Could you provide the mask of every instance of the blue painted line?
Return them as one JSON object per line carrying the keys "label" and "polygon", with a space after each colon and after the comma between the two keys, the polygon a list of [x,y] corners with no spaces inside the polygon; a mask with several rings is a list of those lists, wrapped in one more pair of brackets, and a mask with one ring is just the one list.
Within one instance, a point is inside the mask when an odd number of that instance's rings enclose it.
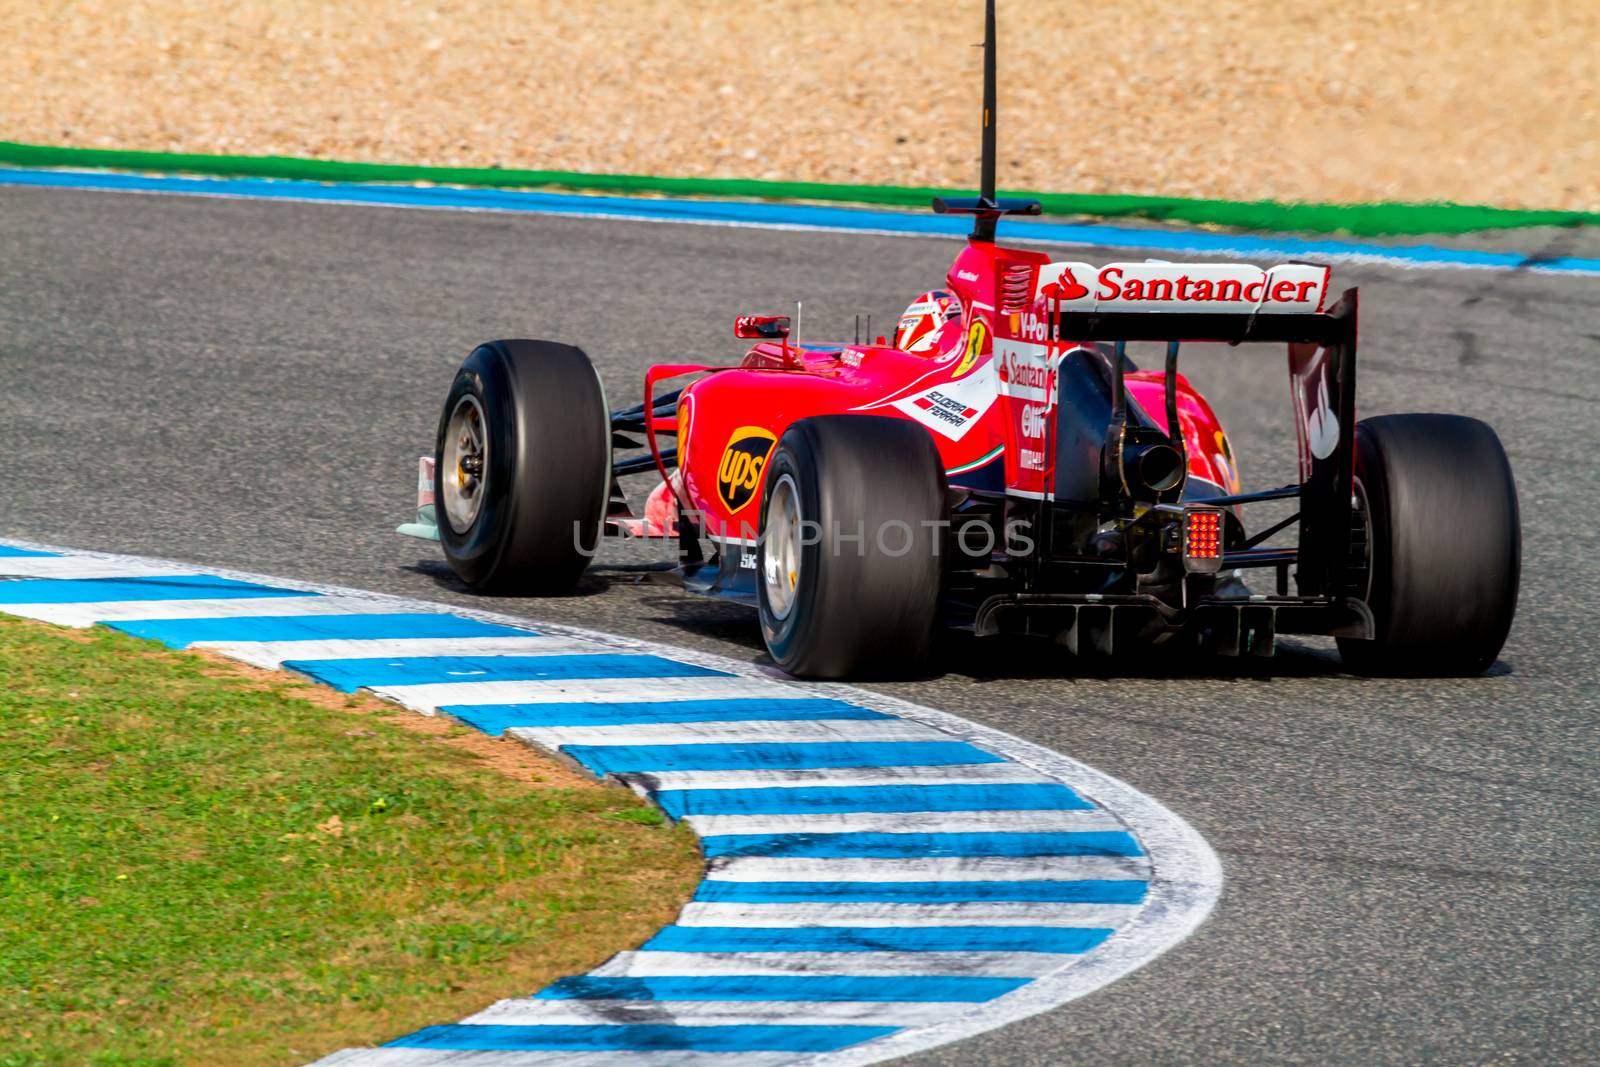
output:
{"label": "blue painted line", "polygon": [[727,673],[650,655],[597,653],[588,655],[386,657],[288,661],[284,665],[344,692],[352,692],[363,687],[458,682],[690,677],[728,677]]}
{"label": "blue painted line", "polygon": [[733,698],[729,699],[627,703],[572,703],[444,706],[439,710],[496,737],[509,728],[668,724],[697,722],[832,720],[887,720],[893,717],[840,701],[817,698],[778,699],[770,698]]}
{"label": "blue painted line", "polygon": [[[285,180],[159,176],[99,172],[0,168],[0,184],[450,209],[481,210],[766,227],[962,237],[966,229],[959,217],[875,209],[780,203],[630,198],[511,190],[326,183]],[[1525,270],[1561,274],[1600,274],[1600,259],[1564,256],[1551,258],[1429,245],[1394,245],[1334,239],[1301,239],[1283,235],[1254,236],[1008,219],[1004,238],[1014,241],[1089,246],[1162,253],[1272,259],[1355,259],[1407,266]]]}
{"label": "blue painted line", "polygon": [[1103,942],[1112,930],[1103,928],[1018,926],[830,927],[692,927],[668,925],[644,943],[640,951],[731,953],[810,952],[1027,952],[1075,954],[1085,952]]}
{"label": "blue painted line", "polygon": [[309,616],[216,618],[210,619],[158,619],[119,621],[108,625],[136,636],[157,640],[179,649],[200,641],[258,642],[311,640],[528,636],[533,632],[440,613],[392,613]]}
{"label": "blue painted line", "polygon": [[58,553],[47,552],[20,548],[8,545],[0,544],[0,557],[14,558],[19,557],[59,557]]}
{"label": "blue painted line", "polygon": [[581,976],[563,978],[535,995],[535,999],[682,1000],[738,1001],[887,1002],[983,1002],[1002,996],[1027,983],[1029,979],[1015,978],[904,975],[887,977],[843,976],[675,976],[634,978]]}
{"label": "blue painted line", "polygon": [[694,899],[698,902],[763,904],[802,903],[947,904],[998,902],[1095,904],[1141,904],[1149,887],[1145,880],[1102,880],[944,881],[898,881],[754,882],[707,880],[698,886]]}
{"label": "blue painted line", "polygon": [[682,770],[809,769],[852,767],[941,766],[1004,762],[1003,758],[964,742],[828,742],[787,744],[719,743],[672,745],[607,746],[565,745],[561,750],[596,774]]}
{"label": "blue painted line", "polygon": [[305,597],[317,594],[204,575],[169,576],[92,579],[26,579],[0,582],[0,604],[63,604],[123,601]]}
{"label": "blue painted line", "polygon": [[652,799],[668,814],[677,819],[687,815],[751,815],[844,812],[940,812],[1022,810],[1088,810],[1094,807],[1065,785],[1050,784],[979,784],[963,785],[924,785],[671,790],[655,792]]}
{"label": "blue painted line", "polygon": [[453,1024],[429,1027],[388,1043],[386,1047],[500,1051],[631,1051],[686,1050],[733,1053],[767,1051],[804,1052],[828,1052],[896,1032],[898,1028],[850,1025],[795,1026],[775,1025],[694,1026],[674,1024],[571,1025],[517,1025]]}
{"label": "blue painted line", "polygon": [[1119,831],[1082,832],[862,833],[822,833],[710,835],[700,839],[705,856],[776,856],[826,858],[892,858],[946,856],[974,857],[1105,856],[1141,856],[1138,844],[1130,834]]}

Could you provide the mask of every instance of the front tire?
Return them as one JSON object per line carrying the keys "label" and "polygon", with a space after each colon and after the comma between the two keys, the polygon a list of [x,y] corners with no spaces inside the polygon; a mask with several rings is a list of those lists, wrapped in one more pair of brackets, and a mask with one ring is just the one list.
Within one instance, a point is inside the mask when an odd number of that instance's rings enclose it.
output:
{"label": "front tire", "polygon": [[480,345],[462,362],[447,396],[436,436],[435,491],[441,547],[455,574],[476,591],[505,595],[558,595],[571,591],[593,555],[608,495],[611,457],[609,423],[601,382],[587,356],[579,348],[547,341],[503,340]]}
{"label": "front tire", "polygon": [[801,419],[784,431],[765,470],[757,579],[760,622],[767,648],[777,665],[792,675],[822,679],[913,673],[925,663],[931,648],[939,603],[946,480],[939,453],[926,429],[908,421],[876,416],[839,415]]}
{"label": "front tire", "polygon": [[1494,430],[1479,420],[1454,415],[1405,414],[1368,418],[1357,425],[1355,449],[1356,501],[1365,514],[1368,549],[1363,588],[1352,591],[1371,608],[1375,625],[1374,640],[1338,639],[1344,663],[1359,673],[1396,676],[1472,676],[1491,667],[1507,637],[1515,611],[1520,573],[1520,520],[1515,486],[1508,459]]}

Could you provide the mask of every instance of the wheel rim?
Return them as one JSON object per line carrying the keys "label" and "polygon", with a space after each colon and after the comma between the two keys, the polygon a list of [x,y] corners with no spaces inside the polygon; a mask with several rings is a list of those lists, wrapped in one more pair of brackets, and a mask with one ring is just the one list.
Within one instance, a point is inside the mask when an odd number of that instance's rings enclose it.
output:
{"label": "wheel rim", "polygon": [[476,397],[467,394],[459,399],[447,424],[440,461],[441,485],[445,515],[451,529],[460,535],[473,525],[481,511],[485,496],[488,465],[488,442],[487,423],[482,406]]}
{"label": "wheel rim", "polygon": [[777,620],[786,619],[793,608],[801,570],[802,538],[802,519],[798,488],[790,474],[783,474],[775,485],[769,503],[762,550],[763,560],[762,574],[768,608]]}

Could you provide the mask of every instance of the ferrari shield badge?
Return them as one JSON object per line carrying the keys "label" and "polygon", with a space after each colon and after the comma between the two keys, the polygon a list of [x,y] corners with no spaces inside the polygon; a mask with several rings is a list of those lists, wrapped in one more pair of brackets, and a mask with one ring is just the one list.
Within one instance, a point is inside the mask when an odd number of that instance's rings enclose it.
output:
{"label": "ferrari shield badge", "polygon": [[982,318],[975,318],[969,330],[962,359],[952,374],[952,378],[958,378],[967,373],[983,354],[988,342],[988,327]]}

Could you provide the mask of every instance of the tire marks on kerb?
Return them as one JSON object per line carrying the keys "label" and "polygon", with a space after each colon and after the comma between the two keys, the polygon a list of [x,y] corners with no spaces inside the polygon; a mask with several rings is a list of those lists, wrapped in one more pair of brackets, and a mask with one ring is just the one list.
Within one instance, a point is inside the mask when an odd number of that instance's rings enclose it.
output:
{"label": "tire marks on kerb", "polygon": [[425,714],[447,714],[493,734],[507,733],[629,787],[696,831],[708,858],[705,878],[674,924],[589,972],[450,1024],[430,1026],[376,1049],[347,1049],[318,1062],[329,1067],[638,1063],[651,1065],[869,1063],[959,1039],[1074,999],[1140,966],[1186,937],[1209,913],[1222,884],[1216,856],[1188,824],[1127,785],[1046,749],[955,717],[838,684],[803,684],[733,660],[563,627],[537,627],[506,616],[153,560],[0,544],[0,611],[72,627],[102,623],[179,648],[202,648],[258,666],[292,669],[342,690],[364,689]]}

